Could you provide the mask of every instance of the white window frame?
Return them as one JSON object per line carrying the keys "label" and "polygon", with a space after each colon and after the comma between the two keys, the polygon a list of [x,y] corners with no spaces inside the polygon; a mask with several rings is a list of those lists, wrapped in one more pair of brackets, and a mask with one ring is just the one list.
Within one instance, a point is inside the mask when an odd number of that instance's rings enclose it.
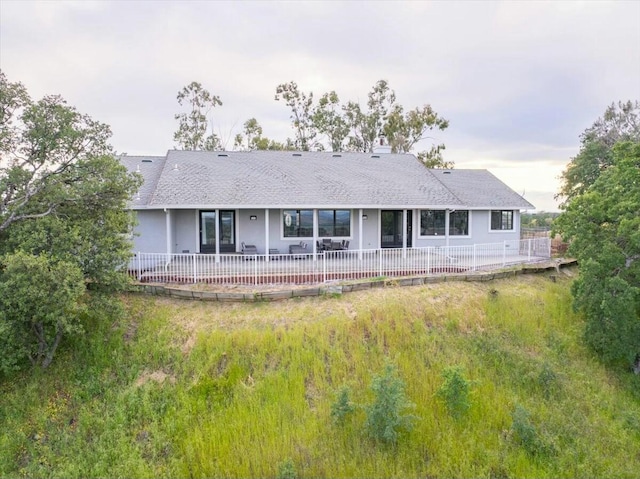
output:
{"label": "white window frame", "polygon": [[[517,229],[516,224],[517,218],[516,211],[514,210],[498,209],[500,210],[489,210],[488,219],[488,225],[490,233],[500,233],[515,232]],[[492,229],[492,212],[504,212],[511,212],[512,218],[512,229]]]}

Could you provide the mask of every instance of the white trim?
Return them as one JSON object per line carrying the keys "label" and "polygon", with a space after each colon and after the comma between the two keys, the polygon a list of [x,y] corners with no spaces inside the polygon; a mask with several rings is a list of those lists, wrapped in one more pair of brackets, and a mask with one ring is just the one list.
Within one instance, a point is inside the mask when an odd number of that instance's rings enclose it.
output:
{"label": "white trim", "polygon": [[266,261],[269,261],[269,247],[270,249],[269,236],[270,233],[269,228],[269,210],[267,209],[266,208],[264,212],[265,216],[265,255]]}
{"label": "white trim", "polygon": [[201,243],[200,219],[200,210],[196,209],[195,212],[195,217],[196,239],[196,244],[195,249],[196,253],[200,253]]}
{"label": "white trim", "polygon": [[[279,210],[279,216],[278,223],[279,221],[280,240],[285,241],[300,241],[304,240],[313,241],[314,245],[316,240],[320,238],[329,238],[349,240],[354,240],[354,210],[349,208],[323,208],[283,208]],[[336,210],[345,210],[349,212],[350,228],[350,236],[320,236],[318,231],[319,227],[319,210],[335,211]],[[288,209],[299,210],[311,210],[313,215],[312,236],[304,237],[284,237],[284,224],[282,220],[284,210],[290,210]]]}
{"label": "white trim", "polygon": [[[488,211],[488,234],[514,233],[518,231],[516,223],[516,217],[519,215],[516,215],[516,210],[504,209],[492,209]],[[494,211],[511,211],[513,216],[512,220],[512,224],[513,228],[511,229],[497,229],[495,230],[491,228],[492,219],[491,218],[491,213]]]}
{"label": "white trim", "polygon": [[179,210],[190,209],[213,210],[217,208],[223,210],[231,210],[236,209],[240,210],[253,209],[306,209],[310,210],[315,209],[351,209],[396,210],[405,209],[409,210],[424,209],[441,209],[488,210],[532,210],[537,209],[533,206],[515,205],[498,206],[496,205],[475,205],[473,206],[461,204],[350,204],[346,205],[342,204],[333,204],[321,205],[315,204],[309,205],[255,204],[242,205],[234,204],[229,205],[225,204],[216,205],[198,204],[179,205],[171,204],[159,204],[157,205],[131,206],[127,209],[136,210],[157,210],[170,209]]}
{"label": "white trim", "polygon": [[453,235],[449,234],[449,214],[455,210],[430,209],[431,211],[445,211],[445,235],[421,235],[421,211],[428,211],[428,209],[417,210],[417,236],[419,240],[439,240],[443,238],[447,241],[450,239],[459,239],[472,238],[472,217],[471,210],[464,208],[459,208],[458,211],[468,211],[468,235]]}
{"label": "white trim", "polygon": [[171,223],[171,209],[164,209],[165,214],[166,240],[166,250],[167,254],[172,254],[172,247],[171,249],[172,244]]}

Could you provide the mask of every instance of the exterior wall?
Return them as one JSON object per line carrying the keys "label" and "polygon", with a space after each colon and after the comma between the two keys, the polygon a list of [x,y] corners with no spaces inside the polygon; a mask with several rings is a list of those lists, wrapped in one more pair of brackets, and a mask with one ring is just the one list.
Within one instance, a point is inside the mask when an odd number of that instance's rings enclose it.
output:
{"label": "exterior wall", "polygon": [[162,210],[136,210],[137,223],[133,240],[134,244],[133,249],[134,252],[156,253],[166,253],[167,244],[166,237],[166,213]]}
{"label": "exterior wall", "polygon": [[[516,210],[514,214],[514,229],[510,231],[490,231],[490,211],[470,211],[469,235],[464,237],[449,236],[449,246],[458,246],[476,244],[508,242],[508,247],[516,245],[520,238],[520,213]],[[138,224],[134,238],[134,252],[165,253],[167,248],[166,213],[162,210],[138,210],[137,214]],[[172,253],[193,252],[199,251],[199,212],[195,210],[170,210],[171,227],[170,231]],[[237,251],[241,252],[241,242],[256,245],[259,254],[266,254],[265,229],[265,209],[252,209],[250,210],[236,210],[236,237]],[[307,243],[310,253],[313,252],[313,238],[283,238],[282,209],[270,209],[269,214],[269,249],[277,249],[281,253],[289,253],[289,246],[303,241]],[[380,211],[373,209],[365,209],[362,214],[368,217],[362,221],[363,229],[362,249],[376,249],[380,247]],[[446,236],[430,237],[420,237],[420,210],[413,210],[413,222],[412,241],[413,247],[446,246]],[[354,250],[359,249],[360,232],[359,227],[359,209],[351,209],[351,232],[349,249]],[[251,216],[255,216],[257,220],[250,220]]]}
{"label": "exterior wall", "polygon": [[[513,222],[514,229],[507,231],[490,231],[490,210],[470,210],[469,225],[469,236],[449,236],[449,246],[458,246],[476,244],[499,243],[504,241],[508,241],[508,246],[512,245],[515,246],[520,239],[520,212],[515,209]],[[440,236],[420,237],[420,210],[416,210],[414,214],[414,247],[446,246],[446,236]]]}
{"label": "exterior wall", "polygon": [[[378,249],[380,246],[379,219],[379,210],[367,209],[363,211],[363,215],[367,215],[367,219],[363,221],[363,250],[372,249]],[[358,249],[358,240],[353,242],[353,249]]]}
{"label": "exterior wall", "polygon": [[194,210],[172,210],[172,225],[173,253],[193,253],[197,251],[198,236],[199,232],[198,217]]}
{"label": "exterior wall", "polygon": [[[252,209],[250,210],[237,210],[236,216],[237,226],[237,251],[241,252],[241,242],[251,245],[255,245],[259,254],[266,254],[265,235],[265,209]],[[270,242],[271,244],[271,231],[272,225],[270,221],[269,225],[270,233]],[[250,220],[251,216],[255,216],[257,220]],[[270,244],[268,248],[278,247]]]}

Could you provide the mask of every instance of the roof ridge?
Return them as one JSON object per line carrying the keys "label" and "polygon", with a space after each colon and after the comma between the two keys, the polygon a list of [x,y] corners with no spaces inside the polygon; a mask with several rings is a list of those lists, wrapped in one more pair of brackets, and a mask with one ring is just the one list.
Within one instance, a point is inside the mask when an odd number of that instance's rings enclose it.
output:
{"label": "roof ridge", "polygon": [[[427,168],[427,171],[451,194],[458,202],[461,205],[467,206],[467,204],[461,201],[461,199],[442,181],[437,176],[434,172],[435,169]],[[441,171],[445,171],[445,169],[438,169]],[[453,169],[446,169],[446,171],[450,171]]]}

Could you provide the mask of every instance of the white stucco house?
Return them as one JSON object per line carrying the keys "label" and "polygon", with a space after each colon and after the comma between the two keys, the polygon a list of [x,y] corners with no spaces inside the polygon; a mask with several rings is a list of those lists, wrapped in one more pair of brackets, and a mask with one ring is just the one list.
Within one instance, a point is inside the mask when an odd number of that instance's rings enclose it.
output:
{"label": "white stucco house", "polygon": [[291,245],[305,244],[313,254],[327,241],[347,243],[350,250],[368,250],[386,248],[413,248],[466,245],[520,240],[520,211],[535,207],[486,170],[452,169],[427,169],[412,154],[370,153],[293,152],[289,151],[214,152],[170,150],[165,156],[121,156],[120,161],[132,172],[143,175],[144,184],[130,203],[138,221],[134,243],[134,252],[220,254],[242,252],[242,243],[255,245],[258,254],[273,253],[288,253]]}

